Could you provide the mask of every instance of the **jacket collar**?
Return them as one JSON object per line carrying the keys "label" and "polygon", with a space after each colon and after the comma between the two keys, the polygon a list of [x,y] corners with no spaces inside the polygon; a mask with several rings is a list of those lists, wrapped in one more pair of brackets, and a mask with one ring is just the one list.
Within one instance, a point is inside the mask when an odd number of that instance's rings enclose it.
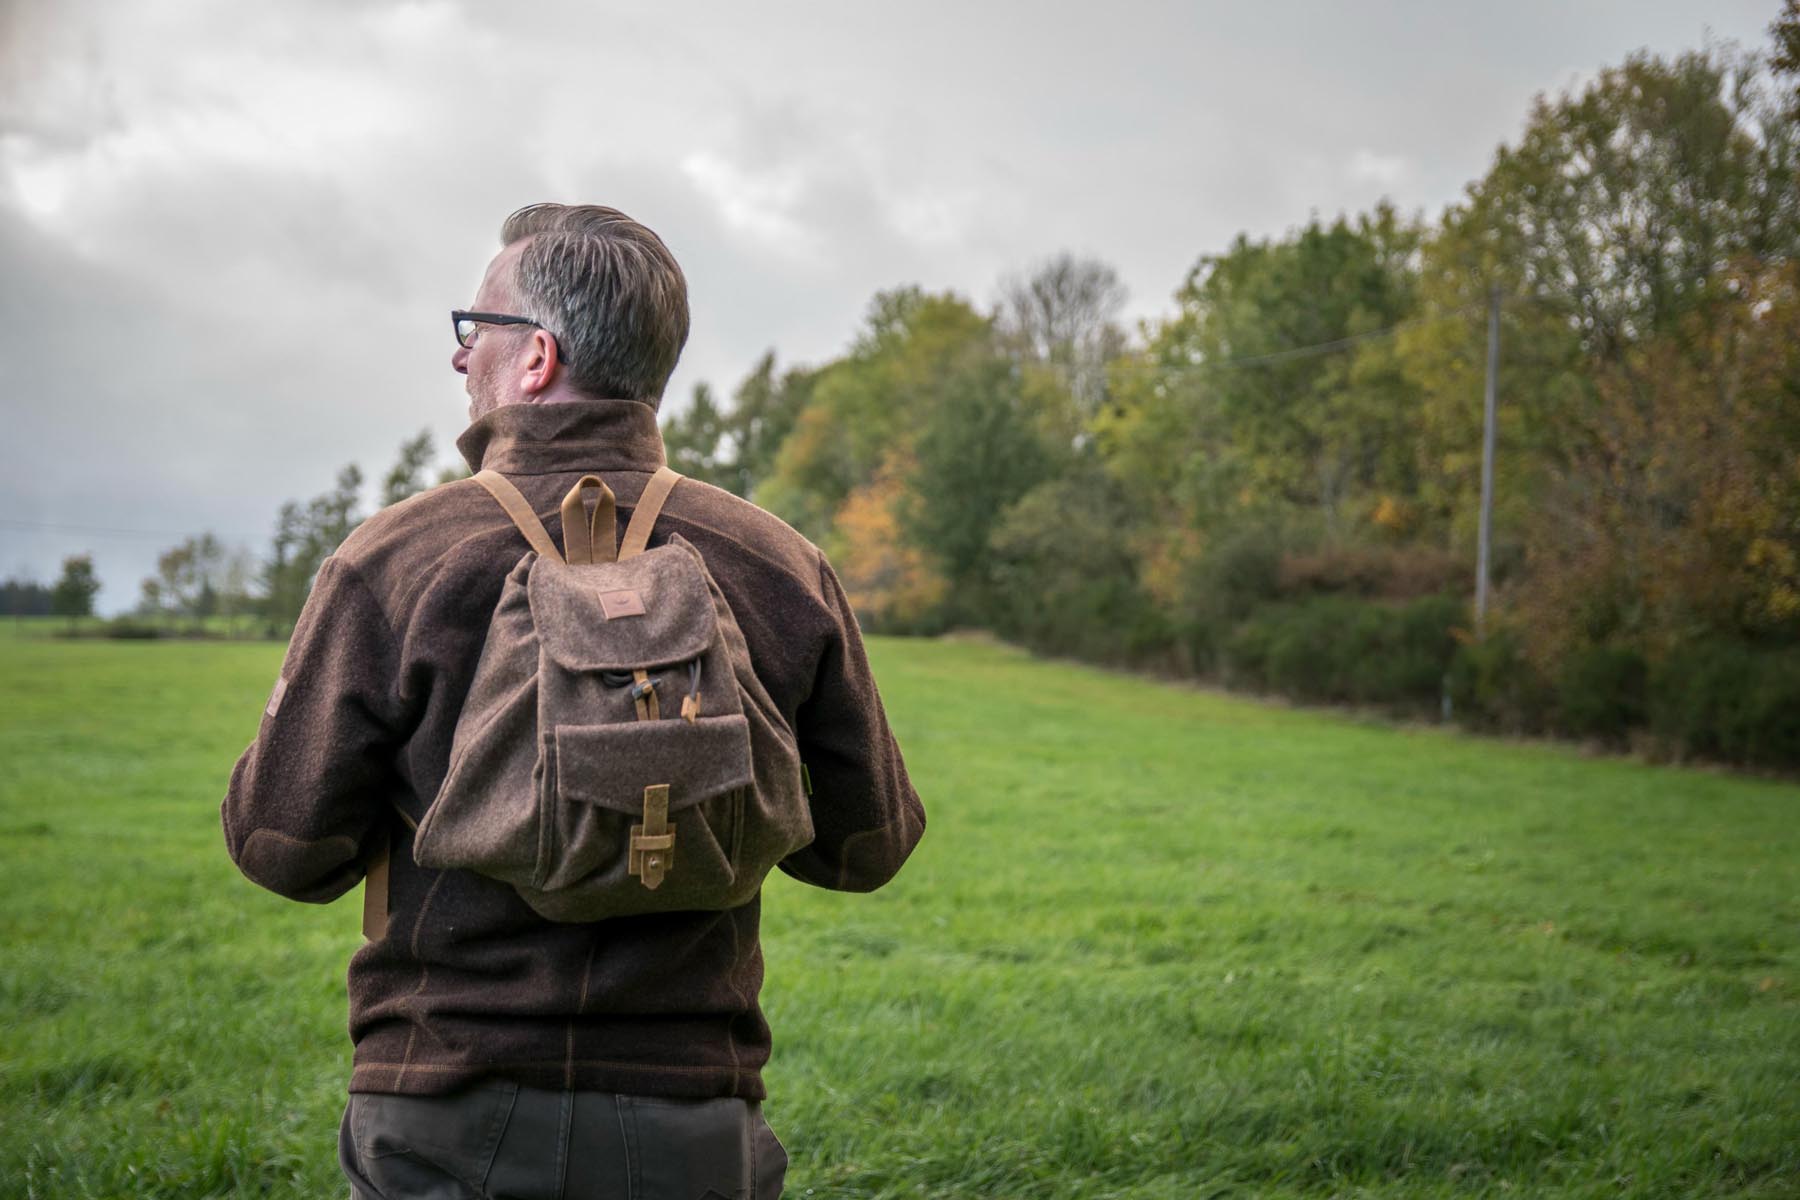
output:
{"label": "jacket collar", "polygon": [[654,471],[666,461],[656,413],[648,404],[630,400],[602,399],[560,403],[504,405],[474,422],[456,440],[457,447],[473,472],[488,468],[506,474],[533,475],[592,470]]}

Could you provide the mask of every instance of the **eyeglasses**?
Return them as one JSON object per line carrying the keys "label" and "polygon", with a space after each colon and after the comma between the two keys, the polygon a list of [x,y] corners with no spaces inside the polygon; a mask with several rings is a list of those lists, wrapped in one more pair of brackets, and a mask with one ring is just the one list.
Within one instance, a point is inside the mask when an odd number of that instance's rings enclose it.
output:
{"label": "eyeglasses", "polygon": [[[540,322],[520,316],[459,310],[451,312],[454,333],[458,344],[464,348],[472,348],[479,325],[526,325],[544,329]],[[568,359],[557,339],[557,361],[567,364]],[[554,340],[555,336],[552,331],[546,330]]]}

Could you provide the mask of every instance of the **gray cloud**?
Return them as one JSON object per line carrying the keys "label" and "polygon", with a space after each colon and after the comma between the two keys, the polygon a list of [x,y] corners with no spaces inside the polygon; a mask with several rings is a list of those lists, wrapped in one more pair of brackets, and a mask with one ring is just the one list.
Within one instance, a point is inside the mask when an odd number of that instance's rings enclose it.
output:
{"label": "gray cloud", "polygon": [[[0,393],[9,435],[0,441],[0,570],[52,574],[63,554],[94,551],[110,608],[127,606],[166,538],[18,530],[17,522],[265,536],[281,500],[320,492],[345,461],[381,471],[404,436],[431,427],[446,458],[465,411],[443,314],[471,297],[506,212],[541,198],[611,202],[659,229],[683,261],[693,291],[694,334],[670,392],[675,407],[701,379],[727,391],[766,348],[787,362],[823,360],[845,348],[875,290],[912,282],[987,300],[1000,276],[1063,248],[1111,260],[1132,290],[1131,316],[1155,317],[1199,254],[1392,196],[1403,208],[1434,213],[1484,169],[1497,143],[1517,133],[1532,93],[1562,87],[1644,44],[1666,53],[1701,44],[1702,16],[1684,3],[1345,4],[1094,4],[692,5],[645,14],[556,0],[517,13],[457,0],[245,5],[223,0],[0,0]],[[1773,0],[1731,0],[1705,11],[1716,33],[1759,43]]]}

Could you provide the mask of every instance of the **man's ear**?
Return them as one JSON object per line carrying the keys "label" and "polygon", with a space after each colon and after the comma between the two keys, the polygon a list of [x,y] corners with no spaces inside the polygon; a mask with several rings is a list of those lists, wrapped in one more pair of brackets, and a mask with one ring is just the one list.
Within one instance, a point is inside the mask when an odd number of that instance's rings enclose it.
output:
{"label": "man's ear", "polygon": [[538,393],[548,389],[556,379],[560,365],[558,359],[555,338],[543,329],[534,329],[526,352],[520,383],[521,390],[527,393]]}

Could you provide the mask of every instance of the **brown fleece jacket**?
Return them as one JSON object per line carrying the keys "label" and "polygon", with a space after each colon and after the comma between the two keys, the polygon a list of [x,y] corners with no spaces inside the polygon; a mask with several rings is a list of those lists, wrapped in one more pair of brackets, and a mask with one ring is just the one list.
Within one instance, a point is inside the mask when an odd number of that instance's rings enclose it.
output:
{"label": "brown fleece jacket", "polygon": [[[758,900],[726,912],[685,912],[567,925],[540,919],[510,886],[466,871],[419,868],[396,807],[418,821],[444,781],[454,727],[506,575],[528,546],[499,506],[473,479],[442,485],[372,516],[320,568],[256,738],[236,765],[221,812],[230,855],[249,879],[289,898],[326,903],[355,886],[385,832],[393,834],[388,931],[355,953],[348,968],[354,1092],[440,1093],[492,1076],[532,1086],[696,1098],[731,1095],[760,1100],[771,1035],[757,1002],[762,976]],[[828,888],[869,891],[892,877],[923,833],[925,817],[886,721],[853,615],[836,576],[817,548],[776,518],[725,491],[686,479],[669,495],[650,544],[677,532],[699,550],[743,630],[758,677],[793,728],[813,786],[814,842],[781,864],[792,876]],[[520,489],[561,544],[560,499],[583,473],[599,472],[618,496],[621,532],[648,477],[665,459],[653,410],[632,401],[504,407],[474,423],[457,441],[471,468],[500,470]]]}

